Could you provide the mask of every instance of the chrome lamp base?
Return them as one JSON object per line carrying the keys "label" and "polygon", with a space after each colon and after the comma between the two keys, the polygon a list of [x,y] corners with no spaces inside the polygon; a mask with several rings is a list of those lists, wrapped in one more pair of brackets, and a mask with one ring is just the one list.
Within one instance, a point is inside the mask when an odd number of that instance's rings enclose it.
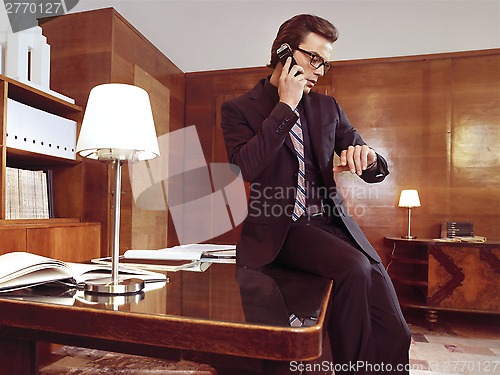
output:
{"label": "chrome lamp base", "polygon": [[84,291],[89,293],[108,294],[117,295],[138,293],[144,289],[145,285],[145,281],[137,278],[125,278],[119,277],[118,280],[113,281],[112,277],[88,281],[84,286]]}

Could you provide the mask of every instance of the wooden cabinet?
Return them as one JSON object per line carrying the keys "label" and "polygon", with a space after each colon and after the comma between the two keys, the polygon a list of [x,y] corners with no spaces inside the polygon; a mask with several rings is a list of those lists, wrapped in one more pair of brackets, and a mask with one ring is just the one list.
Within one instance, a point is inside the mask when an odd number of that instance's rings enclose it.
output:
{"label": "wooden cabinet", "polygon": [[500,242],[472,243],[444,242],[428,239],[409,239],[386,237],[384,242],[391,247],[390,260],[387,268],[395,286],[402,307],[425,309],[427,319],[430,325],[437,322],[437,313],[441,310],[484,313],[500,313],[500,297],[498,293],[500,282]]}
{"label": "wooden cabinet", "polygon": [[[100,223],[86,223],[81,221],[83,210],[79,161],[40,154],[7,147],[6,136],[7,126],[6,122],[7,100],[11,99],[34,108],[59,116],[73,120],[80,124],[82,109],[78,106],[64,101],[56,97],[4,76],[0,75],[0,235],[0,254],[12,251],[27,251],[68,261],[80,261],[99,256],[100,252]],[[13,167],[31,170],[51,170],[53,178],[54,219],[6,220],[6,167]]]}
{"label": "wooden cabinet", "polygon": [[71,262],[82,262],[99,256],[100,252],[100,227],[99,223],[87,222],[81,222],[80,220],[68,218],[69,219],[43,220],[24,220],[18,223],[11,223],[12,220],[4,221],[0,224],[0,253],[15,251],[25,251],[53,258]]}

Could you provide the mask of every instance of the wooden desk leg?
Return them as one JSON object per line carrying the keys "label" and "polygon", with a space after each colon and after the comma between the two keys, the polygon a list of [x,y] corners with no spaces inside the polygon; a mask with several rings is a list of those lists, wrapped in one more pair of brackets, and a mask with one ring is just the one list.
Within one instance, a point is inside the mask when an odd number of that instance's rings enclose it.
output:
{"label": "wooden desk leg", "polygon": [[431,332],[438,320],[438,314],[437,310],[431,310],[433,309],[429,310],[426,310],[425,314],[425,318],[428,324],[428,327]]}
{"label": "wooden desk leg", "polygon": [[37,357],[36,342],[32,341],[15,339],[11,338],[0,337],[0,375],[10,375],[14,374],[25,375],[37,375]]}

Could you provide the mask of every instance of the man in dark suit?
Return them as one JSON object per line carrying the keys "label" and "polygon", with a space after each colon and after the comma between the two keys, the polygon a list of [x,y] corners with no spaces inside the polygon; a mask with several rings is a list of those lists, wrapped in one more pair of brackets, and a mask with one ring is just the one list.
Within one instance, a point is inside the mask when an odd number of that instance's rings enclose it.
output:
{"label": "man in dark suit", "polygon": [[[249,92],[222,105],[222,125],[229,161],[240,168],[243,178],[251,184],[248,211],[237,248],[237,261],[239,265],[256,268],[272,263],[276,263],[334,279],[335,285],[329,330],[332,352],[337,374],[365,374],[391,370],[395,373],[408,373],[410,333],[400,309],[392,284],[377,253],[354,220],[348,214],[334,180],[334,172],[350,171],[370,183],[382,181],[389,173],[385,159],[366,144],[350,123],[339,104],[331,97],[310,91],[330,67],[329,60],[338,34],[334,26],[326,20],[312,15],[298,15],[281,25],[271,50],[271,76],[262,80]],[[285,42],[291,47],[295,64],[290,56],[283,64],[276,53]],[[333,162],[334,153],[340,156],[340,164],[334,167]]]}

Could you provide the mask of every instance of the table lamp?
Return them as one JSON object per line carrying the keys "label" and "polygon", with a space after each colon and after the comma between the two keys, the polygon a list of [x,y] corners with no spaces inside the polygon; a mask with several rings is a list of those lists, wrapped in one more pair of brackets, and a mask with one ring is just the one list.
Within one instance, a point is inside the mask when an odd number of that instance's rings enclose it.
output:
{"label": "table lamp", "polygon": [[416,237],[411,236],[410,227],[411,229],[411,208],[417,207],[421,206],[419,198],[418,191],[414,189],[407,189],[401,191],[398,207],[403,207],[408,209],[408,227],[407,236],[401,236],[402,238],[411,239],[415,239]]}
{"label": "table lamp", "polygon": [[119,259],[120,203],[121,187],[121,170],[123,162],[131,162],[152,159],[160,155],[149,97],[146,91],[138,87],[125,84],[110,83],[97,86],[91,90],[83,120],[76,148],[76,152],[81,156],[106,162],[111,163],[114,174],[114,206],[112,210],[112,218],[113,222],[111,248],[112,269],[111,278],[86,283],[85,291],[97,293],[112,294],[127,294],[140,292],[144,287],[144,281],[136,278],[121,278],[118,271]]}

